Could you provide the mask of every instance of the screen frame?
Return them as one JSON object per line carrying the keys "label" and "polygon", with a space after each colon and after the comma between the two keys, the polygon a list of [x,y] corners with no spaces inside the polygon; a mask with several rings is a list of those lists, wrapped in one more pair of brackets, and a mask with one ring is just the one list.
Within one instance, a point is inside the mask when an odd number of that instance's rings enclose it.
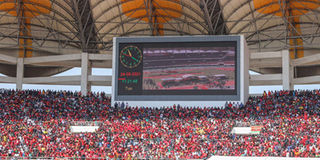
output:
{"label": "screen frame", "polygon": [[[240,57],[241,57],[240,53],[242,49],[240,44],[241,36],[181,36],[177,37],[114,37],[113,53],[113,87],[112,91],[113,91],[112,97],[113,101],[240,101],[240,86],[241,82],[240,73],[240,68],[241,64]],[[119,45],[125,43],[125,44],[150,43],[169,43],[171,42],[207,42],[205,43],[212,42],[236,42],[236,64],[235,68],[236,76],[235,78],[236,82],[236,94],[212,95],[119,95],[118,92],[118,80],[117,80],[119,72]]]}

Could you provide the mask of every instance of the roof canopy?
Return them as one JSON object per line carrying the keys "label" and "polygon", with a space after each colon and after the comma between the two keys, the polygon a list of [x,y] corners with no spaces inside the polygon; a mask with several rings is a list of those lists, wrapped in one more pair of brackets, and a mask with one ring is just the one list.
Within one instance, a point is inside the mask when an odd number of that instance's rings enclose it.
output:
{"label": "roof canopy", "polygon": [[0,0],[0,46],[2,54],[8,54],[18,56],[38,56],[52,54],[66,54],[84,52],[101,53],[112,49],[112,37],[119,36],[137,36],[188,35],[235,34],[244,34],[247,39],[250,49],[254,51],[265,51],[287,49],[291,49],[297,58],[303,56],[303,50],[314,49],[319,49],[320,39],[320,0],[292,0],[288,1],[280,0]]}

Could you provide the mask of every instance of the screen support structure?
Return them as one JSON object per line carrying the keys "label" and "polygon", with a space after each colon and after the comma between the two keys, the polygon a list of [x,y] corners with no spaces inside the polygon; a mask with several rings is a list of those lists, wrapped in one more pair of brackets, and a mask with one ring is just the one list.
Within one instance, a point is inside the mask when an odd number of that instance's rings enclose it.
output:
{"label": "screen support structure", "polygon": [[[238,36],[194,36],[160,37],[115,37],[113,40],[113,64],[112,87],[112,104],[124,102],[130,106],[145,107],[169,107],[178,104],[183,107],[223,107],[226,102],[244,103],[248,100],[249,84],[249,51],[244,36],[240,35]],[[226,45],[234,43],[236,45],[234,71],[234,92],[231,92],[233,88],[220,88],[220,90],[214,89],[201,90],[200,88],[181,90],[181,85],[179,89],[172,91],[174,87],[162,88],[157,90],[149,91],[142,87],[142,83],[146,81],[145,77],[147,65],[142,61],[147,61],[146,57],[141,58],[141,62],[137,60],[141,54],[143,57],[146,53],[145,48],[170,48],[177,49],[181,44],[180,48],[185,48],[191,44],[198,44],[198,48],[203,52],[200,48],[217,47],[226,47]],[[169,81],[171,78],[166,77],[161,79],[161,83],[157,82],[158,86],[165,83],[162,81]],[[175,81],[184,81],[186,74],[175,79]],[[137,76],[136,81],[130,79],[132,74]],[[128,82],[124,83],[123,79],[137,83],[128,84]],[[126,71],[131,76],[126,76],[124,71]],[[198,77],[204,77],[200,73]],[[178,64],[177,60],[172,62]],[[219,61],[218,65],[222,65]],[[226,67],[226,63],[222,64]]]}

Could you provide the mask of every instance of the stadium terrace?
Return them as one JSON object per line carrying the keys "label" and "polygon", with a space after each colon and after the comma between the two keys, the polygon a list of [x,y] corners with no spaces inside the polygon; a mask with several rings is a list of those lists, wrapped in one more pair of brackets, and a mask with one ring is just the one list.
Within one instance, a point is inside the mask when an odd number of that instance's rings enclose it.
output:
{"label": "stadium terrace", "polygon": [[[79,92],[47,91],[24,90],[20,91],[8,90],[1,89],[0,94],[0,153],[1,159],[16,157],[28,158],[45,157],[61,158],[65,157],[115,159],[205,159],[215,156],[244,156],[301,157],[320,157],[320,94],[319,90],[307,91],[285,91],[265,92],[263,96],[255,97],[250,97],[246,104],[228,103],[224,106],[213,106],[205,108],[200,106],[180,107],[179,104],[157,108],[127,106],[123,104],[110,105],[110,98],[103,93],[91,93],[83,97]],[[246,127],[245,126],[261,125],[261,130],[259,134],[242,135],[231,133],[233,127]],[[98,126],[97,130],[93,132],[72,133],[70,126]]]}

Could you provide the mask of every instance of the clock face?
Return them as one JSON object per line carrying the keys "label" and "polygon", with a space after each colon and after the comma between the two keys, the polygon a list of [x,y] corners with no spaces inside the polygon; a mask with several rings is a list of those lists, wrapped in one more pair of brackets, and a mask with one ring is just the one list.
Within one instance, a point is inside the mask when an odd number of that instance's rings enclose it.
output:
{"label": "clock face", "polygon": [[125,67],[130,68],[134,68],[138,66],[142,61],[142,53],[140,49],[138,47],[134,46],[128,46],[124,48],[123,48],[120,53],[120,58],[121,64]]}

